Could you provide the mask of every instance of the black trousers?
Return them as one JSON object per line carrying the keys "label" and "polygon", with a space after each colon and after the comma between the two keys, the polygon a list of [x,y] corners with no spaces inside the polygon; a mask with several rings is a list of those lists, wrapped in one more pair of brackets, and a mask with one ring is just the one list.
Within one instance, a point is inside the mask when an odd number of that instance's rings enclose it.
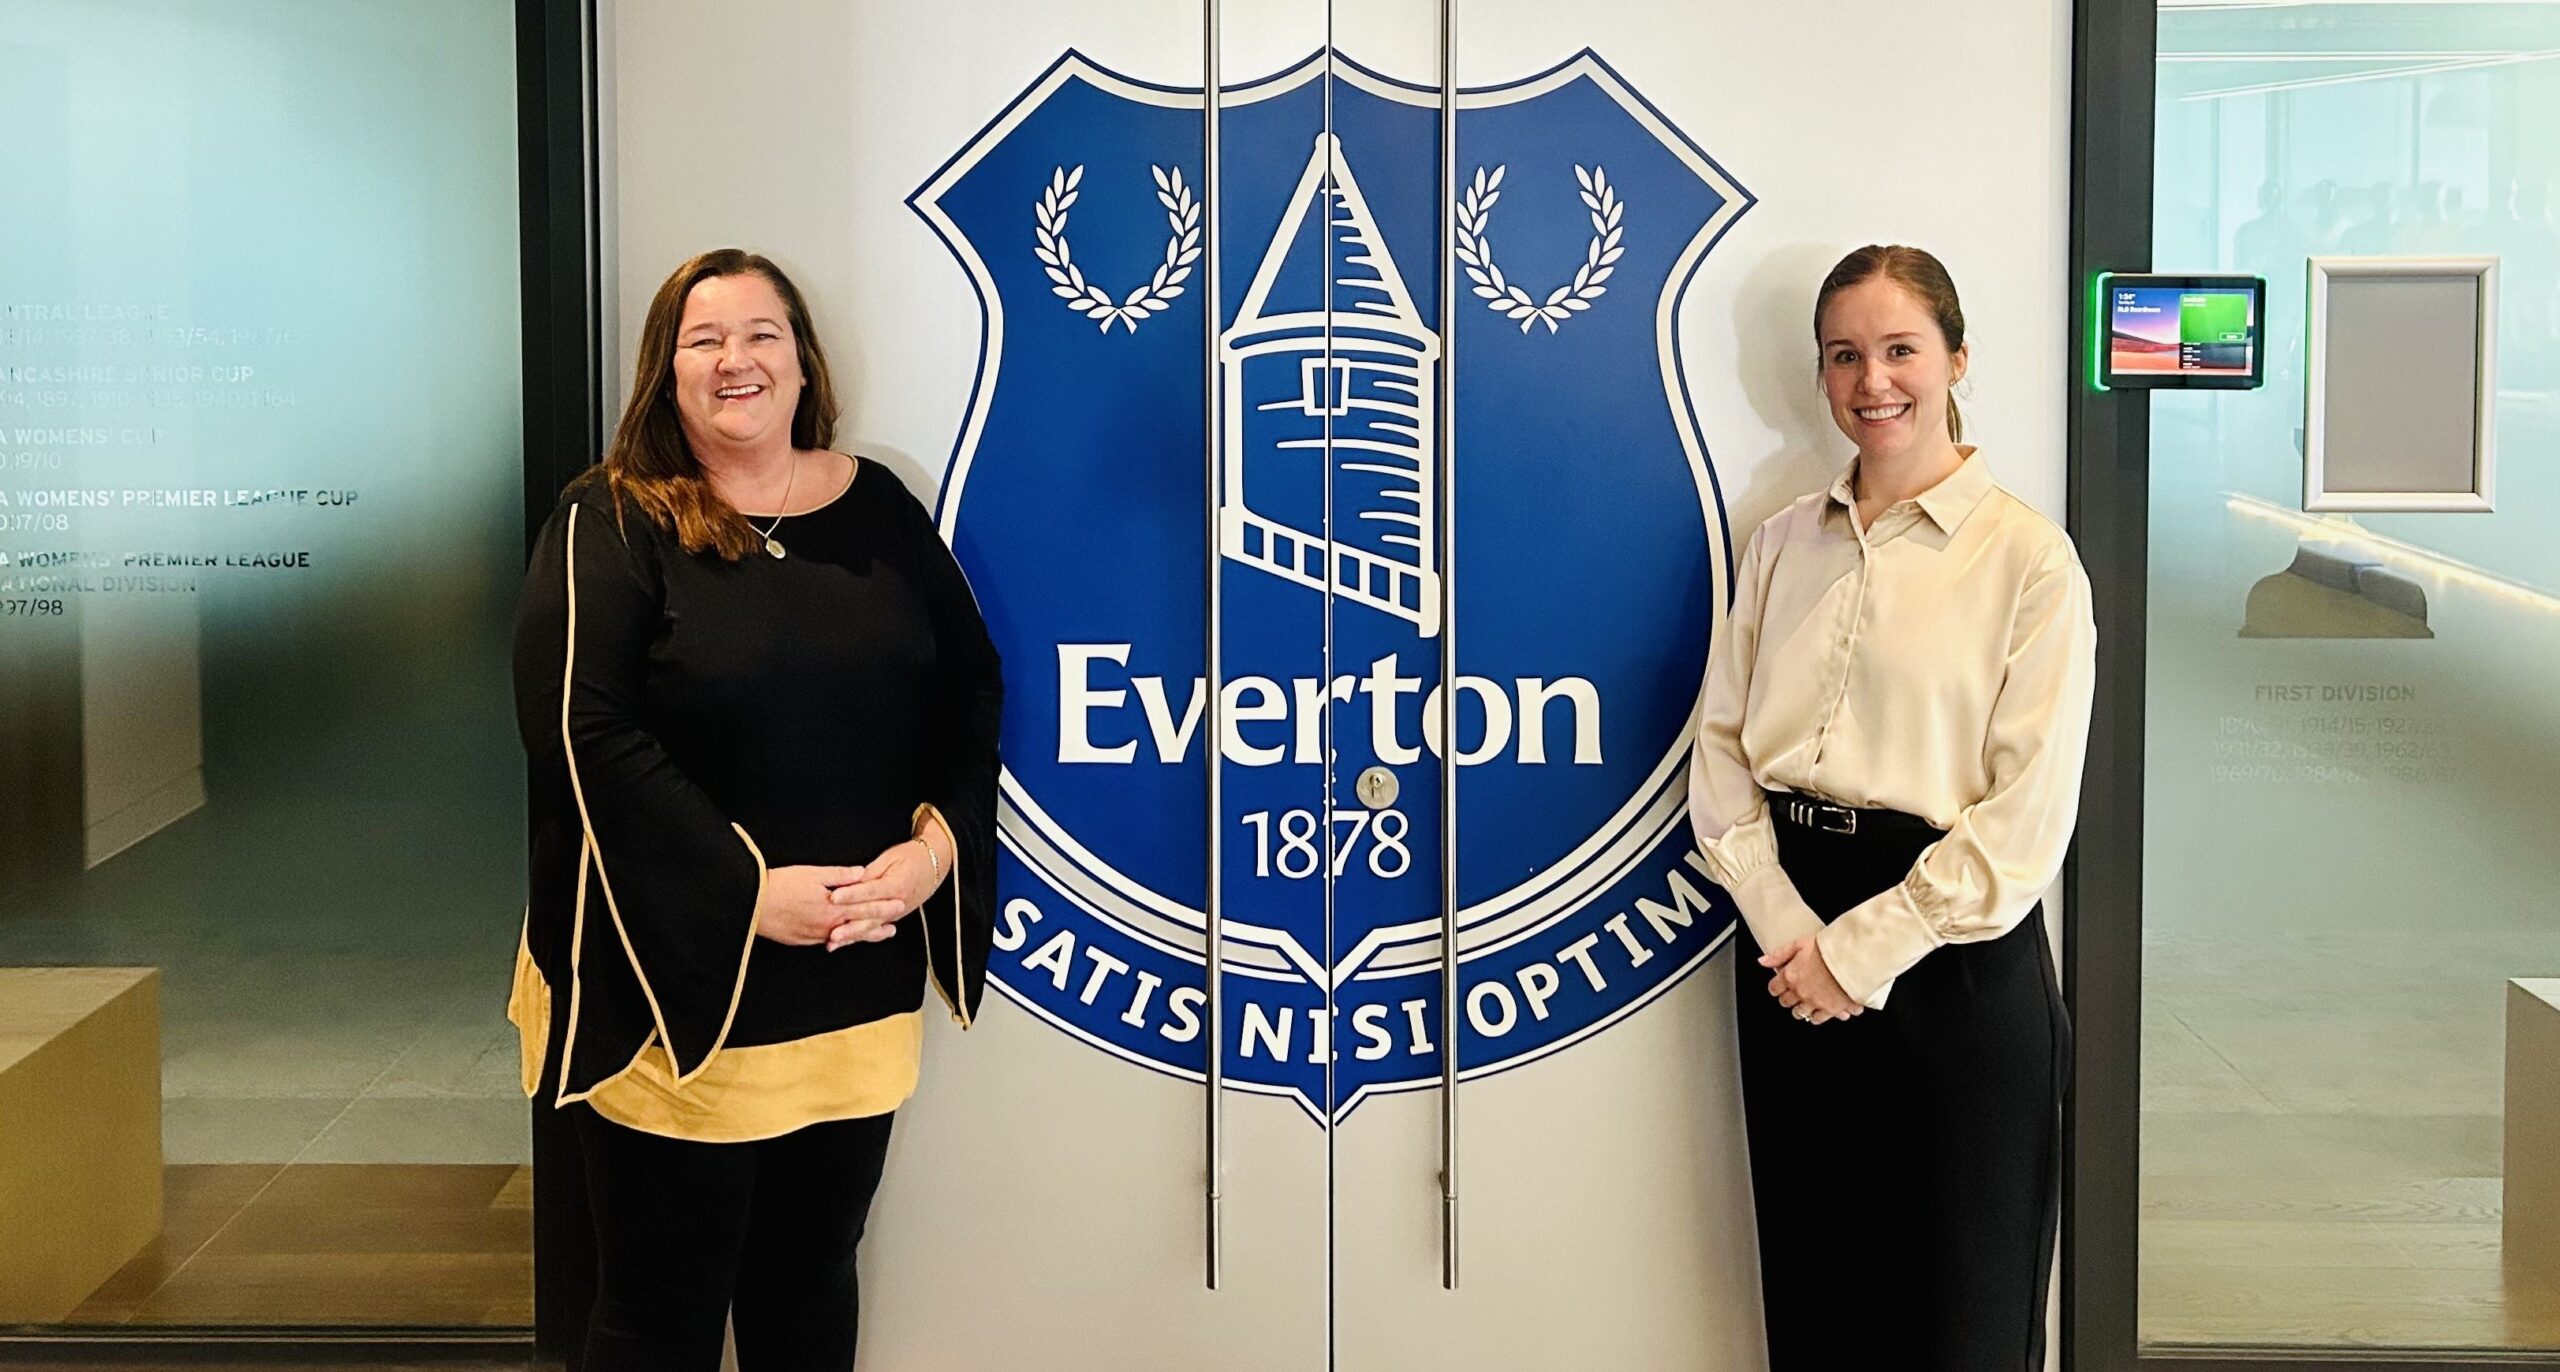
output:
{"label": "black trousers", "polygon": [[625,1128],[580,1105],[573,1108],[600,1252],[598,1294],[583,1350],[582,1372],[715,1372],[721,1363],[724,1325],[732,1320],[741,1372],[805,1372],[853,1367],[858,1319],[856,1252],[885,1159],[893,1116],[820,1123],[771,1140],[726,1145],[675,1140]]}
{"label": "black trousers", "polygon": [[[1766,991],[1770,976],[1746,927],[1735,938],[1738,1042],[1772,1372],[1889,1368],[1899,1372],[2041,1372],[2047,1280],[2059,1218],[2059,1110],[2070,1063],[2070,1034],[2039,907],[2003,938],[1940,946],[1897,980],[1884,1008],[1819,1026],[1799,1022]],[[1938,831],[1920,827],[1842,835],[1790,823],[1777,818],[1781,865],[1825,922],[1902,880]]]}

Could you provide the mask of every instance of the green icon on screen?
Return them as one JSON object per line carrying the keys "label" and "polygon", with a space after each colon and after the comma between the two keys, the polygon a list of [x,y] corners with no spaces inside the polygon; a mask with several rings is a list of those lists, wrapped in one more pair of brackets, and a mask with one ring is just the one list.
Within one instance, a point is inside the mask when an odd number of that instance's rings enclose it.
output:
{"label": "green icon on screen", "polygon": [[2249,336],[2249,296],[2236,292],[2188,292],[2180,296],[2180,339],[2183,344],[2206,344],[2247,343]]}

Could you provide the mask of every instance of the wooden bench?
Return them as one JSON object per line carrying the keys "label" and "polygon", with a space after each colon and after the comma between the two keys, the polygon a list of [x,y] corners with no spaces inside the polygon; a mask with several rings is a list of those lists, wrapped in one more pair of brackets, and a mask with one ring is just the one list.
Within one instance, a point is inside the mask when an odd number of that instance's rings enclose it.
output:
{"label": "wooden bench", "polygon": [[0,968],[0,1324],[59,1322],[157,1236],[162,1223],[159,977],[151,968]]}

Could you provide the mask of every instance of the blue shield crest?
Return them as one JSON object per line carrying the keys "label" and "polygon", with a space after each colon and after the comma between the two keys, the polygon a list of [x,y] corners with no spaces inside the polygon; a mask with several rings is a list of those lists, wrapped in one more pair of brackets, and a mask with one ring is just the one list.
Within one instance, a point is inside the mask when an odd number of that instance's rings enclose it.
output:
{"label": "blue shield crest", "polygon": [[[1068,52],[909,198],[969,273],[984,316],[979,368],[937,517],[971,579],[1008,672],[994,981],[1005,995],[1059,1028],[1131,1061],[1198,1080],[1205,1074],[1207,845],[1218,843],[1223,876],[1222,1070],[1234,1087],[1294,1097],[1317,1119],[1341,1119],[1370,1093],[1437,1085],[1443,1068],[1440,754],[1455,749],[1458,1064],[1472,1078],[1532,1060],[1598,1032],[1664,993],[1730,935],[1732,907],[1705,876],[1684,819],[1685,768],[1705,654],[1731,569],[1723,502],[1687,397],[1674,318],[1687,283],[1751,197],[1593,53],[1459,101],[1455,337],[1440,338],[1437,95],[1326,54],[1224,94],[1216,436],[1208,434],[1201,91],[1134,81]],[[1209,575],[1219,578],[1222,738],[1207,738]],[[1435,461],[1443,351],[1455,386],[1451,480],[1442,490]],[[1443,689],[1456,694],[1457,738],[1440,738]],[[1205,762],[1224,759],[1213,832]],[[1455,645],[1457,681],[1439,681],[1442,636]]]}

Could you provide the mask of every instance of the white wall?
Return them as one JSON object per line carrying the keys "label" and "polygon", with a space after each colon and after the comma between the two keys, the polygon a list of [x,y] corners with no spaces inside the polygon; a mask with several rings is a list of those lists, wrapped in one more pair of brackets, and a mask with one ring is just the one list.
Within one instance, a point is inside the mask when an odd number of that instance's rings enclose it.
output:
{"label": "white wall", "polygon": [[[1894,0],[1701,8],[1646,0],[1459,0],[1461,81],[1476,85],[1528,74],[1590,46],[1759,198],[1698,273],[1680,322],[1691,390],[1737,534],[1830,476],[1847,455],[1815,392],[1809,310],[1818,277],[1846,249],[1871,240],[1916,243],[1942,255],[1964,293],[1975,360],[1965,403],[1970,432],[2010,487],[2059,518],[2065,479],[2068,8],[2042,0],[1986,0],[1918,12]],[[732,243],[776,256],[811,296],[846,405],[846,441],[930,495],[967,403],[979,339],[978,305],[963,274],[903,199],[1066,47],[1141,79],[1197,85],[1199,7],[1165,0],[899,3],[769,0],[750,15],[715,16],[675,0],[608,0],[608,238],[624,351],[659,277],[691,252]],[[1192,1230],[1141,1225],[1116,1197],[1139,1193],[1191,1224],[1197,1142],[1179,1131],[1105,1154],[1111,1120],[1196,1109],[1197,1090],[1113,1061],[1000,1004],[970,1039],[933,1034],[925,1090],[904,1115],[867,1255],[867,1366],[971,1366],[972,1339],[1047,1350],[1041,1367],[1133,1365],[1132,1329],[1181,1328],[1160,1344],[1204,1366],[1295,1338],[1284,1315],[1199,1292]],[[1703,1176],[1663,1177],[1664,1209],[1703,1229],[1691,1251],[1661,1258],[1705,1271],[1688,1308],[1663,1315],[1693,1359],[1740,1367],[1758,1358],[1758,1316],[1731,1070],[1729,974],[1720,961],[1608,1036],[1503,1081],[1534,1091],[1539,1071],[1572,1068],[1579,1084],[1675,1074]],[[1229,79],[1260,75],[1321,42],[1320,4],[1229,5]],[[1131,1296],[1111,1280],[1131,1264],[1163,1275],[1160,1294]],[[1303,1180],[1303,1156],[1231,1162],[1233,1168]],[[1279,1271],[1256,1276],[1275,1303],[1304,1298],[1303,1285]],[[1382,0],[1369,4],[1428,24],[1429,6]],[[962,1161],[1012,1170],[1008,1177],[954,1175]],[[1361,59],[1394,67],[1427,40]],[[980,1327],[991,1317],[1025,1325],[1000,1339]],[[1024,1175],[1039,1177],[1037,1205],[1018,1204]]]}

